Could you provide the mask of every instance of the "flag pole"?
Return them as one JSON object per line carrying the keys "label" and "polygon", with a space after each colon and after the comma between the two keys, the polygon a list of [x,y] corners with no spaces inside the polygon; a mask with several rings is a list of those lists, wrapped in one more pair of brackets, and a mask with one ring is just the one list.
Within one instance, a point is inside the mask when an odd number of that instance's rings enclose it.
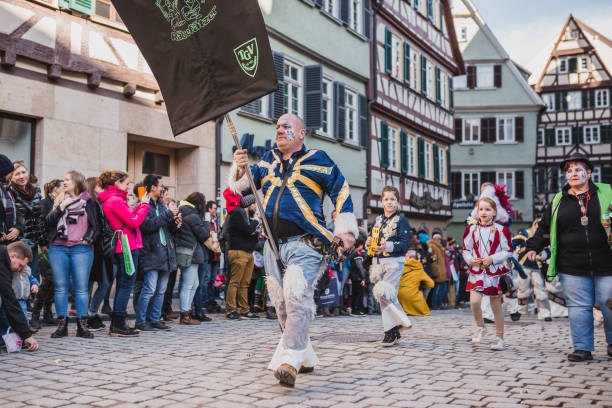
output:
{"label": "flag pole", "polygon": [[[268,238],[268,243],[269,243],[279,267],[281,267],[282,264],[277,246],[266,218],[264,209],[260,199],[249,167],[245,171],[249,184],[255,198],[258,210],[261,216],[265,232]],[[234,142],[238,150],[242,150],[242,147],[238,138],[237,132],[228,112],[225,116],[230,132],[234,140]]]}

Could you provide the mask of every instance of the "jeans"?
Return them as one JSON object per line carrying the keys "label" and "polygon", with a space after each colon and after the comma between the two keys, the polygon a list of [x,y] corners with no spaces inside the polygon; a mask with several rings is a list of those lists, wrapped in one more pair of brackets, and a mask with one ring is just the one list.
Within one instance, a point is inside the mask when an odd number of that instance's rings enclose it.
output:
{"label": "jeans", "polygon": [[594,351],[594,325],[593,308],[595,304],[600,308],[604,317],[604,330],[607,344],[612,344],[612,311],[606,307],[605,301],[612,296],[612,276],[589,277],[575,276],[561,273],[559,274],[568,311],[570,324],[570,328],[573,346],[577,350]]}
{"label": "jeans", "polygon": [[194,307],[196,315],[201,315],[203,312],[203,307],[208,301],[208,290],[207,286],[210,278],[211,272],[211,265],[207,262],[199,265],[198,270],[198,274],[199,286],[196,290],[194,298]]}
{"label": "jeans", "polygon": [[432,294],[432,309],[436,309],[440,308],[445,301],[448,291],[449,286],[448,281],[444,281],[446,282],[435,283]]}
{"label": "jeans", "polygon": [[116,278],[117,280],[113,311],[116,316],[127,316],[127,307],[134,285],[138,268],[138,258],[139,250],[132,250],[132,255],[134,266],[134,273],[130,276],[126,275],[124,261],[122,253],[118,254],[115,254],[115,261],[117,264],[117,274]]}
{"label": "jeans", "polygon": [[[94,315],[98,313],[101,304],[111,289],[112,281],[109,281],[107,269],[110,266],[103,259],[102,264],[102,282],[100,282],[96,290],[92,296],[90,306],[90,312]],[[93,288],[93,281],[89,286],[89,291],[91,292]]]}
{"label": "jeans", "polygon": [[152,322],[156,322],[160,320],[165,291],[169,280],[169,272],[160,270],[161,271],[154,270],[145,272],[142,290],[136,308],[136,323],[142,323],[146,320]]}
{"label": "jeans", "polygon": [[58,245],[51,245],[48,250],[49,261],[53,272],[53,278],[55,286],[55,306],[58,317],[67,317],[69,283],[70,277],[73,291],[77,314],[77,318],[82,318],[87,316],[88,303],[89,299],[88,286],[89,277],[94,255],[93,250],[90,246],[82,244],[70,247]]}
{"label": "jeans", "polygon": [[340,301],[340,306],[344,306],[343,297],[343,290],[347,280],[350,274],[350,262],[345,260],[342,264],[342,269],[338,274],[339,281],[338,284],[338,293]]}
{"label": "jeans", "polygon": [[179,285],[179,289],[180,309],[182,313],[187,312],[191,310],[192,301],[199,284],[198,279],[198,270],[199,264],[193,264],[184,270],[181,270]]}

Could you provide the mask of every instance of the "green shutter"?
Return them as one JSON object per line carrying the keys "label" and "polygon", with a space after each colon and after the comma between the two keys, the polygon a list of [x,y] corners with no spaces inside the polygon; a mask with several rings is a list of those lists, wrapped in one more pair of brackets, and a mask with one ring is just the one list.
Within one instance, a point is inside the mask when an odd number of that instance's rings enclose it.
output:
{"label": "green shutter", "polygon": [[424,142],[423,138],[419,137],[418,140],[418,176],[423,179],[425,178],[425,174],[424,147]]}
{"label": "green shutter", "polygon": [[389,164],[388,137],[388,125],[384,120],[381,124],[380,147],[381,156],[380,159],[380,166],[384,168],[388,168]]}
{"label": "green shutter", "polygon": [[577,71],[577,58],[575,57],[573,57],[569,59],[569,72],[572,73],[576,73]]}
{"label": "green shutter", "polygon": [[391,75],[392,71],[392,33],[389,29],[385,27],[385,72]]}
{"label": "green shutter", "polygon": [[94,14],[94,0],[69,0],[69,4],[70,8],[81,13],[90,15]]}
{"label": "green shutter", "polygon": [[450,153],[450,146],[446,151],[446,157],[447,163],[446,161],[447,173],[447,181],[446,179],[447,184],[451,184],[449,183],[449,179],[451,174]]}
{"label": "green shutter", "polygon": [[434,179],[435,183],[440,181],[439,162],[439,149],[437,144],[433,144],[433,155],[434,175]]}
{"label": "green shutter", "polygon": [[408,173],[408,135],[406,131],[401,129],[400,133],[401,155],[401,171],[404,175]]}
{"label": "green shutter", "polygon": [[435,91],[436,99],[436,101],[439,105],[441,102],[441,73],[440,69],[437,65],[435,68],[436,93]]}
{"label": "green shutter", "polygon": [[426,95],[427,93],[427,60],[425,55],[421,55],[421,90],[422,94]]}
{"label": "green shutter", "polygon": [[454,102],[453,83],[452,79],[449,75],[448,79],[449,99],[449,107],[452,112],[454,109]]}
{"label": "green shutter", "polygon": [[600,140],[602,144],[605,143],[612,143],[612,125],[603,125],[601,126],[600,127]]}
{"label": "green shutter", "polygon": [[404,42],[404,81],[406,84],[410,84],[410,46],[408,42]]}

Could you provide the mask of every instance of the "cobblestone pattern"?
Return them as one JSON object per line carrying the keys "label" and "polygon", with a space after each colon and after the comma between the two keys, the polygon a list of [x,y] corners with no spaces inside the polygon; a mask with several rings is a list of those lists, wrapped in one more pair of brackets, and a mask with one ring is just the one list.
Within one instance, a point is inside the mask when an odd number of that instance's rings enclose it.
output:
{"label": "cobblestone pattern", "polygon": [[413,318],[413,329],[404,333],[402,340],[396,347],[382,349],[372,338],[381,334],[380,316],[323,318],[314,321],[311,332],[321,361],[314,373],[299,376],[294,389],[282,388],[266,368],[279,336],[277,323],[269,320],[249,321],[218,320],[198,326],[173,326],[173,331],[146,333],[135,339],[110,338],[106,332],[97,332],[94,340],[74,338],[75,328],[72,322],[69,339],[49,339],[50,327],[37,334],[42,351],[0,355],[0,407],[190,407],[236,408],[269,407],[329,407],[340,408],[403,407],[530,407],[534,406],[577,407],[593,406],[612,407],[612,362],[607,357],[602,328],[596,329],[596,349],[593,363],[569,363],[565,355],[570,351],[569,326],[566,318],[547,323],[527,317],[516,323],[507,321],[506,332],[507,351],[495,353],[488,348],[495,329],[488,324],[487,342],[478,346],[471,345],[470,339],[474,328],[469,310],[438,312],[431,317]]}

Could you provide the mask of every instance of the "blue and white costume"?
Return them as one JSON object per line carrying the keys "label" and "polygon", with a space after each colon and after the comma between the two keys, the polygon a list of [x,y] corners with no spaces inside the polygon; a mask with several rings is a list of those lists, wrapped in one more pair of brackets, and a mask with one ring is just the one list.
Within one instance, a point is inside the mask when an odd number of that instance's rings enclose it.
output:
{"label": "blue and white costume", "polygon": [[[269,244],[264,246],[264,255],[267,287],[271,301],[275,307],[283,333],[268,369],[275,370],[282,364],[289,364],[299,371],[302,366],[313,367],[319,361],[310,343],[308,332],[310,322],[315,316],[314,286],[326,266],[323,256],[299,239],[307,234],[320,238],[328,244],[333,240],[334,234],[326,228],[322,209],[324,196],[328,195],[334,204],[337,215],[335,219],[335,234],[351,233],[357,238],[358,229],[348,184],[338,168],[325,152],[318,150],[308,150],[303,147],[287,160],[282,160],[282,153],[276,149],[268,152],[251,170],[256,188],[261,190],[264,196],[263,205],[266,218],[271,219],[274,215],[274,209],[278,207],[278,218],[293,223],[304,234],[283,238],[279,244],[279,254],[286,270],[282,277]],[[229,176],[229,187],[238,194],[250,189],[246,175],[236,181],[237,168],[233,163]],[[285,176],[287,180],[286,187],[278,197]]]}
{"label": "blue and white costume", "polygon": [[373,295],[380,304],[382,317],[383,330],[386,332],[399,325],[401,330],[411,328],[411,323],[398,301],[397,296],[405,262],[405,255],[408,249],[410,238],[410,225],[407,219],[397,211],[389,217],[382,215],[377,216],[372,228],[379,228],[379,243],[384,246],[384,252],[374,257],[370,270],[370,280],[374,284]]}

